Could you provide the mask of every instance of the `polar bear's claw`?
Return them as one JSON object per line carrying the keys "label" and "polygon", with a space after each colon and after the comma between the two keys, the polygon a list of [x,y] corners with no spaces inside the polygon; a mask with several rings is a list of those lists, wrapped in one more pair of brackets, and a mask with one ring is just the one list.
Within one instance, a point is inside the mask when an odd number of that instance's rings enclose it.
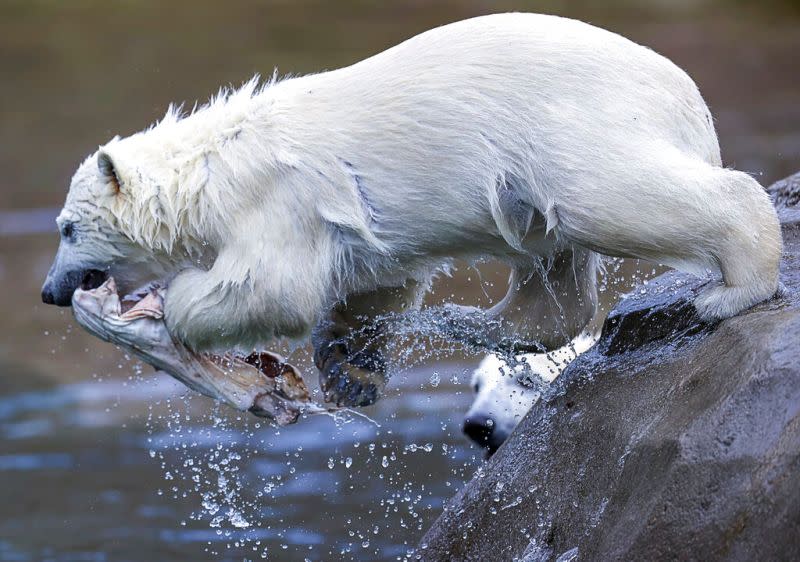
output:
{"label": "polar bear's claw", "polygon": [[370,405],[376,402],[385,383],[381,374],[366,370],[348,363],[339,362],[331,359],[320,372],[320,385],[325,394],[325,400],[334,403],[338,406],[358,407]]}
{"label": "polar bear's claw", "polygon": [[319,381],[326,401],[334,403],[338,406],[358,407],[370,405],[376,402],[386,384],[385,375],[385,361],[381,353],[373,349],[363,349],[353,353],[345,343],[338,341],[332,343],[316,345],[314,360],[320,372]]}

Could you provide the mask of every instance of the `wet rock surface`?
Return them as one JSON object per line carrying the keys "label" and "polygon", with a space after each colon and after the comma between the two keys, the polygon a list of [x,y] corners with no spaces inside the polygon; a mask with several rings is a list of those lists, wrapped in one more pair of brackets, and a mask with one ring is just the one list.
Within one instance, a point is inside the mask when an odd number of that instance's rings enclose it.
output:
{"label": "wet rock surface", "polygon": [[794,560],[800,559],[800,178],[800,173],[769,188],[781,216],[785,244],[781,275],[785,294],[714,326],[700,324],[690,302],[704,281],[673,271],[639,288],[619,303],[606,322],[600,343],[567,368],[543,400],[536,404],[509,439],[454,499],[422,540],[418,552],[424,560]]}

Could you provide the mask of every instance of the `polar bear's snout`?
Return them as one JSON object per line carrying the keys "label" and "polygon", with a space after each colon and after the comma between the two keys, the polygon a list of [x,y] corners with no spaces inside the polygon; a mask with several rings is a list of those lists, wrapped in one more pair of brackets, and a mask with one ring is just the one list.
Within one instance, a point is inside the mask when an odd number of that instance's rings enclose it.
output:
{"label": "polar bear's snout", "polygon": [[53,271],[54,267],[52,267],[43,285],[41,294],[43,303],[59,306],[69,306],[73,292],[79,287],[83,275],[83,271],[72,271],[61,273]]}
{"label": "polar bear's snout", "polygon": [[55,260],[49,271],[42,288],[41,294],[43,303],[64,307],[71,305],[72,296],[76,289],[92,290],[100,286],[107,279],[107,274],[97,269],[87,268],[68,269],[61,267],[58,259]]}
{"label": "polar bear's snout", "polygon": [[487,450],[487,455],[492,455],[508,437],[508,433],[496,423],[492,416],[482,413],[475,413],[465,418],[462,429],[465,435],[474,442]]}

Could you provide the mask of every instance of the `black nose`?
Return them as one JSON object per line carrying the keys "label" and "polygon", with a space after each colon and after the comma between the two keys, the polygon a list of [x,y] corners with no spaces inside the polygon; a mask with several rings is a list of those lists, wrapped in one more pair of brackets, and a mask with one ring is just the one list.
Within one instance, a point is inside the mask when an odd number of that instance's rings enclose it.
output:
{"label": "black nose", "polygon": [[43,303],[51,305],[55,305],[61,307],[66,307],[71,305],[72,290],[64,290],[64,288],[59,286],[55,286],[51,283],[46,283],[42,290],[41,294]]}
{"label": "black nose", "polygon": [[47,289],[43,289],[41,295],[43,303],[53,305],[51,304],[55,304],[55,297],[51,290]]}
{"label": "black nose", "polygon": [[491,437],[495,427],[495,422],[491,417],[484,415],[470,415],[464,421],[462,431],[473,441],[483,447],[488,447],[490,444]]}

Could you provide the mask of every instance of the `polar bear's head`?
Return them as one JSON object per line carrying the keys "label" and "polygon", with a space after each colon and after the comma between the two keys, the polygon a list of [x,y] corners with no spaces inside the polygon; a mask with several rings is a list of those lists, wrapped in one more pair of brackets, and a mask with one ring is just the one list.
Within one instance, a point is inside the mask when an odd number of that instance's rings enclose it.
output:
{"label": "polar bear's head", "polygon": [[164,154],[149,148],[154,143],[144,142],[141,137],[148,133],[139,133],[123,140],[116,137],[85,160],[73,176],[65,204],[56,220],[60,236],[58,251],[42,288],[42,298],[45,303],[69,307],[73,293],[77,287],[95,288],[110,274],[116,279],[123,294],[149,281],[167,278],[196,251],[185,243],[186,237],[179,237],[180,217],[174,217],[168,193],[176,175]]}
{"label": "polar bear's head", "polygon": [[288,81],[262,83],[256,77],[237,90],[224,90],[207,104],[185,115],[172,108],[158,124],[132,136],[113,139],[84,161],[73,177],[64,208],[57,220],[61,236],[59,250],[42,289],[43,302],[69,306],[76,287],[93,288],[111,274],[123,296],[155,280],[171,288],[165,304],[165,320],[173,335],[196,349],[260,346],[276,336],[301,337],[308,333],[328,307],[348,293],[369,291],[376,287],[378,273],[393,283],[396,261],[370,227],[370,211],[359,190],[360,178],[350,162],[326,151],[327,139],[316,134],[314,123],[303,129],[301,142],[289,137],[288,132],[297,132],[291,107],[298,89]]}
{"label": "polar bear's head", "polygon": [[503,359],[493,354],[485,357],[472,374],[471,386],[475,394],[474,400],[464,419],[463,431],[473,442],[487,449],[490,456],[498,449],[540,396],[541,393],[536,384],[529,384],[520,378],[523,374],[524,367],[520,364],[516,369],[509,367]]}
{"label": "polar bear's head", "polygon": [[463,431],[471,440],[487,449],[489,455],[493,454],[509,436],[516,426],[538,400],[545,385],[553,381],[577,356],[590,348],[597,340],[598,336],[583,334],[565,346],[549,353],[535,353],[518,355],[514,366],[509,365],[504,359],[493,354],[485,357],[473,373],[471,383],[475,398],[463,421]]}
{"label": "polar bear's head", "polygon": [[113,274],[121,295],[153,280],[168,281],[180,270],[190,266],[208,268],[215,258],[214,254],[228,222],[223,217],[238,216],[231,208],[235,203],[227,178],[235,177],[230,168],[237,170],[239,180],[246,180],[243,162],[230,151],[231,141],[240,135],[259,81],[256,77],[237,91],[223,90],[206,105],[185,116],[172,105],[162,120],[150,128],[125,138],[115,137],[84,161],[73,176],[65,204],[57,220],[61,239],[56,257],[42,289],[43,302],[68,306],[75,289],[83,284],[88,289],[100,284],[106,276]]}

